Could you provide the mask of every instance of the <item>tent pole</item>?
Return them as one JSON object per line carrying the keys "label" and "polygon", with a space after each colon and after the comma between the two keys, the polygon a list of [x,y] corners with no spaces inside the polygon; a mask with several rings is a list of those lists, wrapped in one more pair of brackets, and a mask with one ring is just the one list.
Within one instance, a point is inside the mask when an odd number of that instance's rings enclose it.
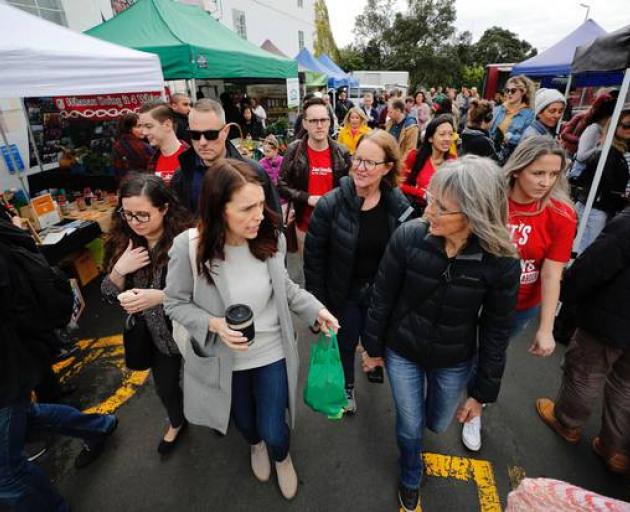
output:
{"label": "tent pole", "polygon": [[610,148],[623,107],[630,85],[630,68],[626,68],[623,80],[614,110],[610,121],[609,128],[602,146],[602,150],[600,156],[590,189],[587,200],[579,225],[573,248],[574,253],[576,253],[583,237],[586,227],[586,222],[589,216],[603,172],[604,167],[607,160]]}
{"label": "tent pole", "polygon": [[197,79],[193,78],[189,80],[190,86],[190,93],[191,101],[196,104],[197,99],[197,95],[196,80]]}
{"label": "tent pole", "polygon": [[40,172],[44,172],[43,164],[40,156],[39,152],[30,123],[24,102],[22,102],[22,109],[25,119],[30,142],[33,148],[33,150]]}
{"label": "tent pole", "polygon": [[[565,90],[564,96],[566,101],[567,107],[569,104],[569,100],[570,88],[572,84],[572,74],[570,73],[568,77],[567,84]],[[561,128],[561,119],[557,122],[556,129],[556,135],[559,135]]]}

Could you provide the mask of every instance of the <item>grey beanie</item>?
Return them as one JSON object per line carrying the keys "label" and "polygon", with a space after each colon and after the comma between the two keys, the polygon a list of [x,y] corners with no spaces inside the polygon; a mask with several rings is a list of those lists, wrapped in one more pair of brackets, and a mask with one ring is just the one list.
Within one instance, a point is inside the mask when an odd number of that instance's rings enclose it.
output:
{"label": "grey beanie", "polygon": [[548,106],[553,103],[559,102],[566,106],[566,101],[563,95],[558,90],[554,89],[541,88],[536,91],[535,98],[535,113],[536,117]]}

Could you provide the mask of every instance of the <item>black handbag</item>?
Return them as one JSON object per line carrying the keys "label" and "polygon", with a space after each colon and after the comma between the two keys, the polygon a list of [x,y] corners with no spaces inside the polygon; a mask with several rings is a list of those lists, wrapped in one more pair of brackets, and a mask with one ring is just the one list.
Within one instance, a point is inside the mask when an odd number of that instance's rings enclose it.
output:
{"label": "black handbag", "polygon": [[129,314],[125,322],[123,340],[125,355],[125,363],[126,367],[132,370],[145,370],[150,368],[153,363],[155,348],[152,337],[145,320],[142,314]]}

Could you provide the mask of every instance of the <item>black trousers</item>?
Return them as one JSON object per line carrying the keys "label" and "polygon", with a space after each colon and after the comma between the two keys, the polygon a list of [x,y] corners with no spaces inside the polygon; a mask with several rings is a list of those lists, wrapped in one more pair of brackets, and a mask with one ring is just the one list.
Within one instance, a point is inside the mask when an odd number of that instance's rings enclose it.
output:
{"label": "black trousers", "polygon": [[182,363],[182,359],[181,355],[166,355],[156,350],[154,357],[154,363],[151,369],[156,387],[157,393],[167,411],[171,426],[176,428],[182,425],[185,419],[183,412],[183,395],[180,382],[180,375]]}

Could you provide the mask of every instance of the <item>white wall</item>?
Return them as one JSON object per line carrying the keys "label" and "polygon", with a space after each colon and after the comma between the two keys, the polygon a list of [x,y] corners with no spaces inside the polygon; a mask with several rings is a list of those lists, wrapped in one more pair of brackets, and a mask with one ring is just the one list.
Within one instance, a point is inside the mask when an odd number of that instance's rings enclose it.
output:
{"label": "white wall", "polygon": [[62,0],[68,25],[68,27],[78,32],[82,32],[95,26],[103,22],[103,15],[105,20],[110,19],[113,15],[111,4],[111,0]]}
{"label": "white wall", "polygon": [[234,31],[233,18],[233,9],[244,11],[246,20],[247,40],[259,46],[267,39],[271,40],[278,48],[291,58],[295,57],[299,51],[298,36],[298,31],[304,31],[304,46],[312,52],[315,27],[314,20],[314,0],[303,0],[303,7],[298,7],[298,0],[179,0],[185,3],[196,5],[203,7],[230,29]]}

